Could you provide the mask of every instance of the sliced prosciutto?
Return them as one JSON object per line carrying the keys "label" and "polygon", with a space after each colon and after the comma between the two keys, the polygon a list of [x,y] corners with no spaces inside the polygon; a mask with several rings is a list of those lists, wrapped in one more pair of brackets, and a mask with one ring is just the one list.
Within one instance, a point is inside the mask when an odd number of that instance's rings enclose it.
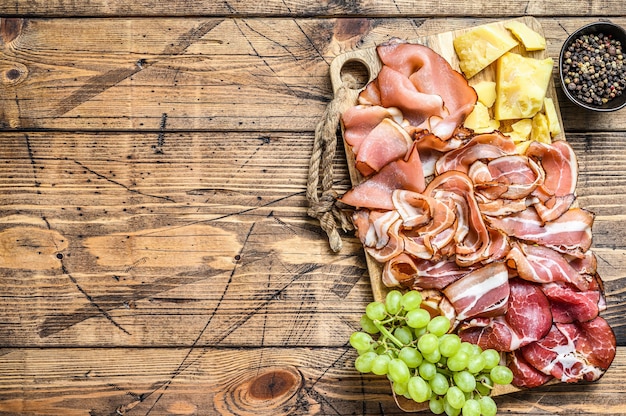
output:
{"label": "sliced prosciutto", "polygon": [[357,105],[350,108],[343,113],[342,117],[342,121],[344,128],[344,139],[351,147],[352,151],[356,154],[359,152],[360,146],[364,139],[385,119],[391,119],[400,125],[403,119],[402,114],[397,108],[387,108],[380,106]]}
{"label": "sliced prosciutto", "polygon": [[507,366],[513,371],[513,379],[512,384],[517,387],[522,388],[531,388],[541,386],[554,378],[550,375],[547,375],[539,371],[527,362],[519,350],[514,350],[509,356]]}
{"label": "sliced prosciutto", "polygon": [[614,334],[607,322],[601,316],[590,321],[581,323],[561,324],[554,324],[545,338],[521,348],[521,352],[525,360],[535,368],[547,375],[550,375],[564,382],[594,381],[600,378],[608,368],[614,359],[616,351],[616,342]]}
{"label": "sliced prosciutto", "polygon": [[406,159],[397,160],[390,163],[383,167],[379,172],[345,193],[340,199],[343,203],[359,208],[392,210],[394,208],[392,200],[393,191],[397,189],[403,189],[418,192],[423,192],[425,188],[425,181],[417,148],[413,146]]}
{"label": "sliced prosciutto", "polygon": [[598,316],[601,308],[604,304],[603,294],[597,290],[579,291],[565,284],[553,283],[543,285],[542,289],[550,301],[553,318],[554,323],[566,323],[590,321]]}
{"label": "sliced prosciutto", "polygon": [[516,147],[511,138],[496,131],[496,132],[477,135],[470,140],[464,145],[443,155],[436,163],[436,171],[438,175],[448,171],[455,170],[468,174],[469,166],[477,160],[486,159],[493,159],[508,155],[513,155],[516,151]]}
{"label": "sliced prosciutto", "polygon": [[375,172],[379,171],[385,166],[391,162],[400,159],[404,159],[412,145],[412,140],[408,133],[399,125],[390,119],[385,118],[363,139],[356,154],[356,167],[363,176],[368,176]]}
{"label": "sliced prosciutto", "polygon": [[[454,70],[444,58],[426,46],[392,41],[377,47],[377,52],[383,64],[382,74],[386,67],[409,81],[398,82],[394,77],[394,84],[384,84],[379,76],[378,83],[382,105],[387,107],[387,100],[392,100],[393,106],[398,107],[413,126],[421,126],[426,122],[429,131],[444,140],[449,139],[468,114],[472,111],[477,99],[476,92],[468,83],[462,74]],[[433,99],[434,96],[439,97],[440,105],[438,112],[433,111],[437,100]],[[419,97],[425,98],[416,102],[404,98]],[[408,96],[404,93],[408,90],[412,93]],[[423,108],[428,108],[427,112],[423,112]],[[415,92],[421,94],[416,96]]]}
{"label": "sliced prosciutto", "polygon": [[517,214],[505,217],[487,217],[487,221],[491,226],[519,239],[534,242],[541,245],[552,248],[560,252],[580,257],[590,248],[592,240],[591,229],[594,217],[590,212],[580,208],[573,208],[566,211],[563,215],[552,221],[544,223],[534,208],[531,207]]}
{"label": "sliced prosciutto", "polygon": [[525,244],[521,242],[514,242],[506,258],[513,262],[513,266],[521,278],[530,281],[540,283],[563,282],[572,284],[579,290],[583,291],[589,289],[589,281],[572,266],[562,254],[550,248],[542,246]]}
{"label": "sliced prosciutto", "polygon": [[542,202],[536,204],[536,209],[543,221],[551,221],[557,218],[569,209],[575,199],[575,191],[578,174],[577,158],[571,146],[564,141],[558,141],[549,145],[537,142],[532,142],[527,150],[526,155],[539,161],[546,175],[544,182],[533,194]]}

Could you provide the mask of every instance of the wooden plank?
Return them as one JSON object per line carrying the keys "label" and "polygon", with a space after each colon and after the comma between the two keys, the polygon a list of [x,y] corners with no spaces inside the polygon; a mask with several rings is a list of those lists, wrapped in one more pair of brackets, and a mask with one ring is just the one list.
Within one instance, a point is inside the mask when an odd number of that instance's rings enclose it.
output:
{"label": "wooden plank", "polygon": [[[313,414],[336,415],[403,415],[392,400],[386,378],[372,375],[361,375],[352,369],[355,352],[345,348],[265,348],[233,349],[195,348],[173,349],[73,349],[4,349],[0,361],[0,414],[30,416],[55,415],[81,415],[106,416],[118,414],[137,415],[213,415],[308,415]],[[602,379],[593,385],[584,384],[543,387],[496,398],[500,413],[515,416],[534,414],[572,414],[581,411],[590,416],[626,414],[626,405],[622,398],[626,391],[622,376],[626,368],[626,347],[617,349],[617,362]]]}
{"label": "wooden plank", "polygon": [[[0,236],[3,295],[0,299],[0,338],[5,346],[178,346],[191,344],[207,326],[197,345],[343,346],[372,296],[361,243],[353,237],[346,236],[342,253],[333,255],[319,226],[306,215],[305,187],[313,137],[312,133],[142,133],[0,132]],[[619,133],[567,136],[580,158],[580,205],[595,211],[594,248],[600,257],[599,271],[607,283],[608,319],[616,329],[619,345],[626,345],[624,274],[626,258],[626,241],[620,226],[626,206],[626,146]],[[341,193],[350,187],[346,163],[340,147],[335,163],[336,190]]]}
{"label": "wooden plank", "polygon": [[[4,19],[0,50],[0,124],[3,129],[156,130],[256,130],[313,131],[332,93],[329,76],[329,64],[335,56],[347,51],[374,46],[394,36],[417,38],[488,22],[494,19],[429,18],[421,19],[230,19],[212,18],[28,19]],[[559,95],[565,129],[572,131],[601,131],[626,129],[626,118],[620,116],[624,110],[609,114],[587,114],[568,104]],[[540,19],[548,41],[547,54],[556,59],[565,36],[576,28],[594,19],[588,18]],[[612,19],[626,27],[626,18]]]}
{"label": "wooden plank", "polygon": [[569,2],[535,2],[531,3],[509,2],[465,2],[461,3],[450,0],[435,2],[415,2],[411,0],[380,0],[317,2],[298,0],[283,1],[277,0],[258,2],[240,0],[223,2],[196,0],[173,0],[167,3],[143,0],[130,3],[122,0],[92,1],[77,4],[61,0],[1,0],[0,7],[5,15],[64,16],[166,16],[222,15],[237,16],[246,15],[271,17],[276,16],[337,16],[356,15],[377,17],[450,16],[517,16],[524,15],[553,16],[618,16],[626,14],[623,2],[616,0],[609,0],[602,2],[591,2],[580,0],[573,0]]}

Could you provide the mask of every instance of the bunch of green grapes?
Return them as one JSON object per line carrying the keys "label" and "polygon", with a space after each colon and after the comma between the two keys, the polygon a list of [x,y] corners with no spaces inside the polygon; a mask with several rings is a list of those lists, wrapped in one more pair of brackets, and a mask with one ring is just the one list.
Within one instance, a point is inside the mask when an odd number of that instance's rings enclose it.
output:
{"label": "bunch of green grapes", "polygon": [[495,416],[497,411],[496,402],[489,396],[494,384],[510,384],[513,378],[512,370],[500,364],[500,353],[492,349],[483,350],[478,346],[461,340],[458,335],[449,332],[452,323],[447,317],[439,315],[431,318],[430,313],[421,307],[422,297],[419,291],[409,291],[403,294],[395,289],[388,293],[384,302],[373,302],[368,305],[360,323],[363,331],[354,332],[350,338],[350,343],[358,352],[354,367],[360,372],[386,376],[391,380],[394,392],[420,403],[429,402],[430,410],[436,414],[475,416]]}

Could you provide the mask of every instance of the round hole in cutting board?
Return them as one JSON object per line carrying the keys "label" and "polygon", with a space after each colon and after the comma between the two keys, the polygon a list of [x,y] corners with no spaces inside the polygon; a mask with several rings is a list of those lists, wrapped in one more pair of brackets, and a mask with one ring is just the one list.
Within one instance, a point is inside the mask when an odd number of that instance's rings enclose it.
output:
{"label": "round hole in cutting board", "polygon": [[366,64],[359,60],[347,60],[343,65],[340,70],[341,81],[344,83],[349,82],[352,89],[360,89],[364,87],[369,82],[370,78],[370,72]]}

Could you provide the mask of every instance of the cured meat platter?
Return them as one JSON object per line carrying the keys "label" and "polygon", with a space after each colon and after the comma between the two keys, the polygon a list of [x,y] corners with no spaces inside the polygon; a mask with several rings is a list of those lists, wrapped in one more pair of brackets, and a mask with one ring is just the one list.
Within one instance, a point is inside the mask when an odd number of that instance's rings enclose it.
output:
{"label": "cured meat platter", "polygon": [[[356,105],[360,94],[364,89],[351,89],[346,92],[343,84],[342,73],[348,64],[359,63],[366,68],[368,75],[368,83],[375,80],[383,67],[376,48],[368,48],[349,52],[336,57],[331,64],[330,69],[331,80],[335,94],[341,89],[346,99],[351,101],[352,105]],[[467,28],[416,39],[406,39],[402,41],[427,46],[446,60],[454,70],[461,72],[459,59],[453,44],[455,38],[474,28]],[[383,283],[383,264],[372,257],[366,249],[366,258],[374,299],[382,302],[390,289]],[[364,181],[364,176],[356,167],[355,155],[350,144],[344,141],[346,154],[352,185],[356,186]],[[496,63],[494,62],[468,80],[469,85],[473,86],[482,81],[496,81]],[[543,36],[543,31],[539,22],[532,17],[527,17],[492,23],[488,25],[505,29],[506,25],[512,21],[517,21],[521,22]],[[401,409],[408,412],[425,410],[429,404],[420,404],[405,398],[394,393],[394,398]],[[547,58],[546,49],[529,51],[520,45],[510,51],[526,57],[541,59]],[[551,75],[546,94],[553,101],[559,124],[562,123],[554,81]],[[519,391],[520,388],[510,385],[503,386],[497,385],[492,392],[494,396]],[[553,141],[566,140],[562,129],[551,137]],[[505,131],[513,121],[504,120],[501,125]],[[556,379],[552,379],[549,383],[560,382]]]}

